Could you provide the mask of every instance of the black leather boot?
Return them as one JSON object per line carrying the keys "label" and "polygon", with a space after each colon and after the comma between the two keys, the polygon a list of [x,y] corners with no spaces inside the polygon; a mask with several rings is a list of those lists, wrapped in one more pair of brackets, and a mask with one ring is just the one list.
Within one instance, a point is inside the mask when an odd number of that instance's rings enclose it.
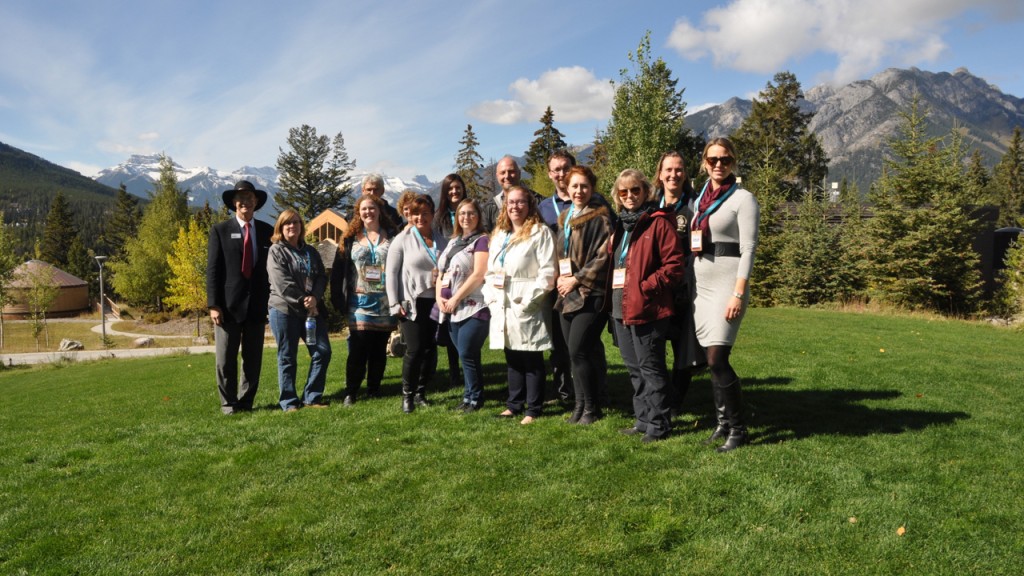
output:
{"label": "black leather boot", "polygon": [[408,413],[412,413],[415,409],[415,404],[413,400],[413,396],[408,394],[403,394],[402,407],[403,412]]}
{"label": "black leather boot", "polygon": [[740,382],[737,378],[731,383],[721,388],[721,393],[729,428],[729,433],[725,444],[717,448],[717,452],[728,452],[746,444],[748,440],[747,431],[743,421],[743,413]]}
{"label": "black leather boot", "polygon": [[729,423],[726,416],[726,411],[720,387],[712,383],[713,398],[716,410],[717,425],[710,437],[703,441],[703,444],[710,446],[725,438],[729,435]]}
{"label": "black leather boot", "polygon": [[413,400],[415,404],[421,407],[426,407],[430,405],[424,394],[419,392],[414,395]]}
{"label": "black leather boot", "polygon": [[577,400],[574,406],[574,408],[568,421],[571,424],[577,424],[580,420],[583,415],[584,411],[584,406],[583,401]]}

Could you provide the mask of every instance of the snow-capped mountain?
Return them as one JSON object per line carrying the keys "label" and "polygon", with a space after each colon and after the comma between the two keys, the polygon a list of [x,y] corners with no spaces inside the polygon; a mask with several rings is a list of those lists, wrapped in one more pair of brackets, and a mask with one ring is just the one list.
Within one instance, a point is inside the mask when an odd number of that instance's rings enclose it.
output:
{"label": "snow-capped mountain", "polygon": [[[174,162],[174,167],[178,178],[179,188],[188,191],[190,205],[200,207],[206,202],[216,209],[220,206],[223,191],[232,189],[239,180],[247,180],[267,192],[271,200],[267,214],[276,214],[279,210],[273,203],[273,196],[280,191],[277,185],[279,174],[275,167],[245,167],[229,172],[207,167],[187,169]],[[160,167],[160,155],[132,155],[128,160],[115,167],[103,170],[93,179],[116,189],[123,183],[129,193],[145,198],[153,191],[155,182],[159,179]],[[394,204],[400,194],[407,189],[437,197],[438,184],[431,182],[426,176],[418,175],[410,182],[394,176],[382,175],[385,183],[385,199]],[[346,182],[356,194],[361,188],[362,179],[370,172],[351,173]]]}

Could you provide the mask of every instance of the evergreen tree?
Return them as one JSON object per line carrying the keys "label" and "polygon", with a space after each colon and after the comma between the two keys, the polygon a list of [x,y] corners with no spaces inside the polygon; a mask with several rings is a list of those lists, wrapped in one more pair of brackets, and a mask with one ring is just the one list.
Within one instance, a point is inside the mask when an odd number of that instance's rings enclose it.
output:
{"label": "evergreen tree", "polygon": [[349,171],[355,167],[355,162],[349,159],[341,131],[332,140],[326,135],[318,135],[314,127],[304,124],[299,127],[290,129],[287,141],[288,151],[279,148],[278,164],[280,192],[275,194],[274,201],[281,208],[288,207],[295,208],[307,222],[328,208],[343,209],[351,192],[351,186],[345,184]]}
{"label": "evergreen tree", "polygon": [[773,299],[779,303],[801,306],[809,306],[836,300],[838,284],[839,261],[836,257],[839,235],[839,229],[829,224],[828,219],[830,203],[819,195],[807,191],[798,208],[797,218],[787,221],[780,240],[778,281]]}
{"label": "evergreen tree", "polygon": [[889,141],[891,156],[885,160],[884,171],[871,196],[874,206],[874,217],[869,224],[867,251],[871,258],[868,273],[870,295],[883,302],[911,309],[926,309],[949,313],[969,313],[976,309],[981,283],[978,268],[979,257],[971,247],[977,224],[968,212],[972,200],[967,193],[967,179],[964,173],[962,140],[954,129],[947,139],[926,135],[926,111],[920,110],[919,97],[915,97],[908,110],[901,113],[903,121],[898,134]]}
{"label": "evergreen tree", "polygon": [[979,205],[990,204],[997,204],[995,196],[990,189],[991,176],[985,165],[981,154],[978,149],[974,149],[970,158],[966,174],[967,186],[967,190],[971,197],[976,199],[975,203]]}
{"label": "evergreen tree", "polygon": [[60,268],[66,268],[68,263],[68,256],[72,243],[78,236],[78,230],[74,223],[74,216],[62,190],[58,191],[52,202],[46,219],[41,246],[41,259]]}
{"label": "evergreen tree", "polygon": [[1024,311],[1024,236],[1020,236],[1010,247],[1004,259],[1004,266],[999,275],[1000,286],[994,300],[994,312],[1001,317],[1011,320]]}
{"label": "evergreen tree", "polygon": [[167,256],[167,261],[170,271],[167,288],[168,295],[165,301],[183,311],[196,313],[196,336],[200,336],[200,311],[205,311],[207,307],[206,288],[206,272],[209,225],[198,214],[189,220],[187,228],[182,227]]}
{"label": "evergreen tree", "polygon": [[471,125],[467,124],[463,137],[459,142],[461,147],[457,154],[455,161],[455,171],[463,180],[467,188],[466,192],[468,197],[478,199],[486,199],[489,195],[489,191],[481,180],[480,172],[484,170],[483,159],[476,149],[479,144]]}
{"label": "evergreen tree", "polygon": [[840,183],[839,196],[839,204],[840,220],[837,231],[838,235],[836,250],[836,288],[835,299],[841,302],[849,302],[853,300],[866,298],[865,272],[869,257],[864,248],[867,244],[865,237],[867,228],[864,222],[864,208],[858,188],[845,179]]}
{"label": "evergreen tree", "polygon": [[80,236],[76,235],[71,244],[67,259],[68,261],[65,270],[69,273],[85,281],[88,287],[90,302],[94,299],[98,299],[98,269],[95,261],[89,253],[84,244]]}
{"label": "evergreen tree", "polygon": [[142,215],[142,211],[139,205],[139,199],[126,191],[126,186],[122,183],[117,193],[116,204],[105,227],[104,233],[103,244],[107,252],[106,255],[115,259],[123,255],[124,248],[128,240],[136,236]]}
{"label": "evergreen tree", "polygon": [[164,154],[160,164],[160,177],[139,225],[137,236],[126,243],[124,253],[120,258],[111,261],[108,268],[112,271],[111,285],[118,294],[131,304],[148,305],[160,309],[165,296],[168,276],[167,256],[178,233],[178,229],[186,223],[189,214],[186,193],[178,188],[176,173],[171,159]]}
{"label": "evergreen tree", "polygon": [[780,72],[775,75],[773,84],[769,82],[759,96],[754,99],[751,113],[732,137],[740,154],[739,173],[751,178],[755,172],[769,166],[781,177],[786,199],[793,202],[803,198],[805,192],[819,189],[827,174],[828,159],[816,135],[809,131],[808,126],[813,114],[800,111],[799,103],[803,96],[800,84],[791,72]]}
{"label": "evergreen tree", "polygon": [[14,250],[14,240],[7,227],[4,223],[4,214],[0,211],[0,350],[4,345],[4,323],[3,308],[13,301],[11,286],[15,279],[15,269],[21,264]]}
{"label": "evergreen tree", "polygon": [[742,185],[756,196],[760,207],[759,234],[756,261],[751,278],[751,303],[760,306],[772,306],[775,302],[774,297],[781,283],[780,255],[783,245],[781,234],[784,229],[785,215],[785,195],[780,175],[772,165],[766,165],[751,178],[743,180]]}
{"label": "evergreen tree", "polygon": [[995,201],[1000,210],[998,226],[1024,226],[1024,147],[1021,140],[1021,127],[1016,127],[1007,151],[995,168],[995,179],[994,191],[996,196]]}
{"label": "evergreen tree", "polygon": [[554,114],[552,109],[549,105],[540,120],[541,128],[534,132],[535,139],[531,143],[525,154],[525,163],[524,170],[532,176],[525,182],[533,190],[548,196],[554,192],[554,185],[547,176],[547,161],[551,154],[556,151],[565,149],[567,145],[564,140],[564,135],[554,125]]}
{"label": "evergreen tree", "polygon": [[628,58],[633,65],[632,75],[626,68],[620,71],[620,81],[616,89],[611,117],[605,133],[601,139],[607,155],[607,162],[599,165],[598,177],[601,183],[610,184],[622,169],[635,168],[649,176],[653,175],[659,158],[665,151],[678,150],[686,157],[692,157],[692,148],[697,140],[684,124],[685,104],[682,99],[683,89],[677,89],[677,80],[672,77],[672,72],[661,58],[652,61],[650,46],[650,31],[642,39],[635,53],[629,53]]}

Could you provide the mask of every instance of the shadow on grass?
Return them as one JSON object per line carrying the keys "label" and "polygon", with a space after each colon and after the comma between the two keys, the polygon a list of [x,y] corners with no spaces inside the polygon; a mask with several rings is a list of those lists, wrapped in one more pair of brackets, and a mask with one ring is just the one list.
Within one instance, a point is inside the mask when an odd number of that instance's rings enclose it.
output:
{"label": "shadow on grass", "polygon": [[895,390],[780,390],[763,387],[767,382],[762,380],[760,388],[755,381],[744,382],[745,402],[750,424],[756,432],[753,443],[774,443],[820,435],[863,436],[878,434],[898,434],[938,425],[950,425],[964,419],[970,418],[970,414],[962,411],[936,411],[868,406],[864,401],[894,401],[905,397],[902,392]]}

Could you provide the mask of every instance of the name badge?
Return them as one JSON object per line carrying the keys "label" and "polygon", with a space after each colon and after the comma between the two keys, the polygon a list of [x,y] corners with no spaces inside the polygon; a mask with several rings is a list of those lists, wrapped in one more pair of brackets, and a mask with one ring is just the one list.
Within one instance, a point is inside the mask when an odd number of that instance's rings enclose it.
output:
{"label": "name badge", "polygon": [[382,276],[382,272],[381,267],[377,266],[368,266],[364,267],[366,280],[372,282],[380,282]]}
{"label": "name badge", "polygon": [[692,251],[697,252],[702,252],[702,240],[703,236],[702,231],[698,230],[691,230],[690,235],[690,247]]}
{"label": "name badge", "polygon": [[614,289],[620,289],[624,287],[626,272],[626,268],[616,268],[613,270],[612,287]]}
{"label": "name badge", "polygon": [[505,273],[502,271],[491,273],[491,285],[498,288],[504,288],[505,278]]}
{"label": "name badge", "polygon": [[450,288],[452,280],[451,276],[452,272],[445,272],[442,277],[441,282],[441,288]]}
{"label": "name badge", "polygon": [[568,276],[572,275],[571,262],[570,258],[564,258],[559,260],[559,276]]}
{"label": "name badge", "polygon": [[313,288],[313,282],[311,278],[306,278],[304,282],[305,291],[307,294],[312,292]]}
{"label": "name badge", "polygon": [[233,239],[241,239],[242,237],[241,233],[231,233],[230,238]]}

